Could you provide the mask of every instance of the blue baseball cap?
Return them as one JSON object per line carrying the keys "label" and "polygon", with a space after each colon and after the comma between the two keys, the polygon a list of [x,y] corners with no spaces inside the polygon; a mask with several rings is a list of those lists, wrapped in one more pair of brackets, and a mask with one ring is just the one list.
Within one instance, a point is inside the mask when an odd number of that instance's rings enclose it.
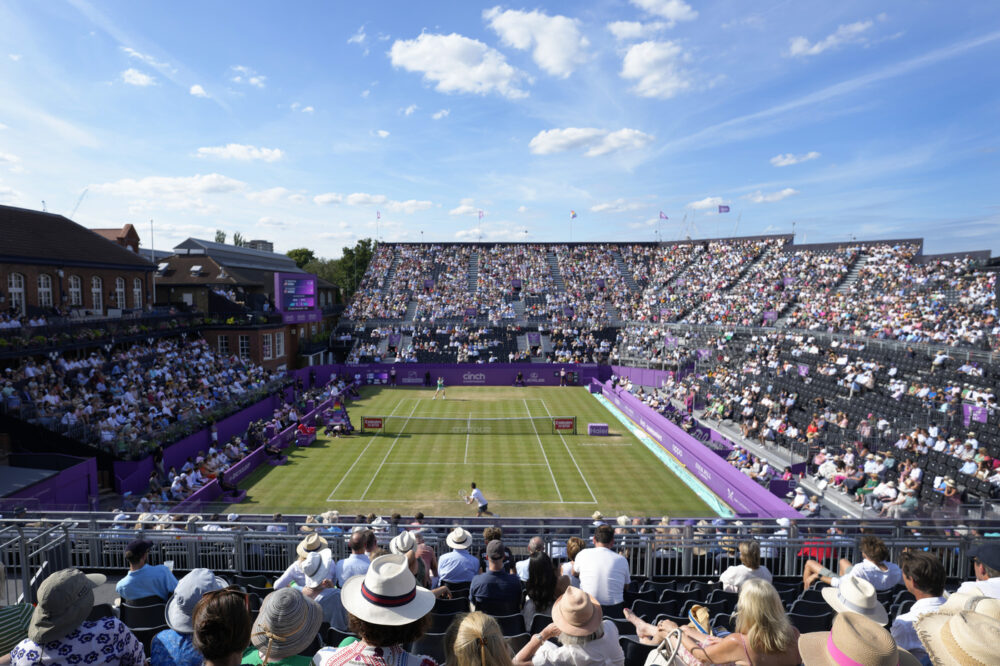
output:
{"label": "blue baseball cap", "polygon": [[969,552],[970,557],[977,559],[983,564],[993,569],[1000,570],[1000,542],[994,541],[986,541],[980,543],[972,548]]}

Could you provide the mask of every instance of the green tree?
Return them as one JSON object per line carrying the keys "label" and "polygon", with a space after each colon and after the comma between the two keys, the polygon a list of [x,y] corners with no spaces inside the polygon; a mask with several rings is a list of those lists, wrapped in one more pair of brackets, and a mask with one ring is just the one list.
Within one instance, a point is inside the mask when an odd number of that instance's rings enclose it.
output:
{"label": "green tree", "polygon": [[242,247],[246,245],[246,241],[245,240],[240,232],[235,232],[233,235],[233,245],[238,247]]}
{"label": "green tree", "polygon": [[339,286],[345,294],[345,300],[350,298],[356,291],[377,247],[377,243],[370,238],[360,239],[353,247],[344,247],[341,257],[338,261],[336,273],[337,277],[333,282]]}
{"label": "green tree", "polygon": [[296,264],[299,268],[303,268],[307,264],[315,260],[316,258],[313,250],[306,248],[297,248],[287,251],[286,255],[294,260]]}
{"label": "green tree", "polygon": [[218,228],[215,233],[215,243],[225,244],[227,236],[226,232]]}

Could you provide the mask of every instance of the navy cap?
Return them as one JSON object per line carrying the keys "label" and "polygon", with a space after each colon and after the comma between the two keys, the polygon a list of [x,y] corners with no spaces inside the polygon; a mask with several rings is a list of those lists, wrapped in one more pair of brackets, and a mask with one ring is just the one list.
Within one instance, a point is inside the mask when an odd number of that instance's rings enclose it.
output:
{"label": "navy cap", "polygon": [[152,545],[149,541],[138,539],[129,543],[126,548],[126,555],[130,555],[134,557],[139,557],[148,552]]}
{"label": "navy cap", "polygon": [[976,558],[983,564],[995,570],[1000,570],[1000,541],[984,541],[973,547],[969,552],[970,557]]}

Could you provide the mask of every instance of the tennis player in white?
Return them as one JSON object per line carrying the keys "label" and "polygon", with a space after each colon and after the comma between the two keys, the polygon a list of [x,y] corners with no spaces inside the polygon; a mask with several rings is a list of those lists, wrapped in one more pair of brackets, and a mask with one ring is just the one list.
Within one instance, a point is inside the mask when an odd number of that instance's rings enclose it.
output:
{"label": "tennis player in white", "polygon": [[482,515],[494,516],[494,514],[488,510],[488,503],[481,490],[477,488],[475,482],[470,483],[471,493],[466,498],[466,503],[471,504],[474,500],[477,505],[477,517],[484,516]]}

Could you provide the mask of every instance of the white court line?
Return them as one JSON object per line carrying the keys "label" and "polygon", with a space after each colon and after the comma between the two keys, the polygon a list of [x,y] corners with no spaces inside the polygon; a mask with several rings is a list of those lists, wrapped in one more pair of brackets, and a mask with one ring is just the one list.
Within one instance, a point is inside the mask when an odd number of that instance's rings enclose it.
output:
{"label": "white court line", "polygon": [[[557,482],[556,481],[553,471],[543,447],[542,441],[533,420],[531,422],[539,444],[540,449],[553,481],[560,503],[563,503],[563,498]],[[531,417],[530,409],[528,406],[527,401],[525,398],[524,403],[528,416]]]}
{"label": "white court line", "polygon": [[[326,501],[331,503],[333,495],[334,495],[366,452],[371,445],[375,440],[379,433],[374,433],[370,438],[368,443],[360,453],[354,462],[346,472],[328,497]],[[402,398],[393,409],[388,416],[392,416],[402,403],[411,398]]]}
{"label": "white court line", "polygon": [[[375,503],[427,503],[431,502],[442,503],[450,503],[465,504],[465,501],[460,499],[453,500],[428,498],[424,497],[415,499],[409,498],[369,499],[356,499],[334,500],[338,503],[359,503],[363,502],[368,504]],[[491,499],[490,502],[520,503],[541,504],[574,505],[593,505],[597,502],[587,501],[559,501],[526,499],[522,498],[518,499]]]}
{"label": "white court line", "polygon": [[387,462],[384,464],[388,466],[395,465],[449,465],[484,464],[493,467],[544,467],[545,463],[497,463],[486,461],[470,463],[463,463],[444,461],[425,461],[423,462]]}
{"label": "white court line", "polygon": [[[596,498],[585,476],[582,472],[563,435],[557,431],[563,443],[566,450],[574,464],[589,493],[591,494],[592,499],[596,504]],[[538,399],[534,399],[541,402],[546,412],[551,419],[552,416],[551,412],[548,409],[544,400]]]}
{"label": "white court line", "polygon": [[415,400],[415,404],[410,414],[404,422],[399,432],[392,442],[389,449],[383,458],[383,459],[365,490],[362,494],[361,499],[365,499],[364,498],[371,486],[377,478],[386,460],[393,451],[394,447],[405,428],[406,422],[407,424],[420,402]]}
{"label": "white court line", "polygon": [[470,411],[467,421],[467,436],[465,446],[464,463],[467,463],[468,455],[469,443],[471,432],[471,413]]}

